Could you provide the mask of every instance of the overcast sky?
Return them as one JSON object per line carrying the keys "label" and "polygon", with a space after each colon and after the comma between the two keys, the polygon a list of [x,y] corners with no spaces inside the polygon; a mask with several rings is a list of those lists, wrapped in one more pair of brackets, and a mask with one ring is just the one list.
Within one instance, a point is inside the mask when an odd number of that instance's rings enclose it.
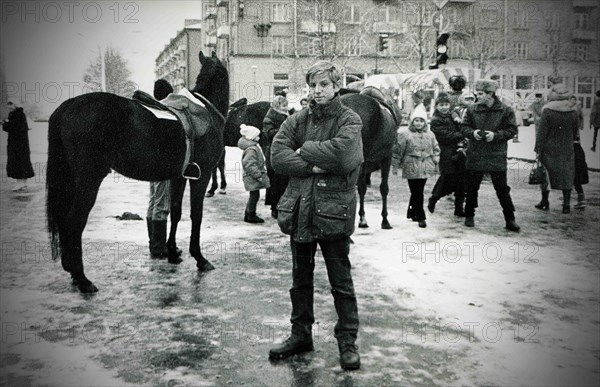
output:
{"label": "overcast sky", "polygon": [[1,6],[1,44],[5,57],[6,88],[9,98],[17,99],[24,94],[28,99],[39,98],[43,106],[42,111],[52,111],[62,101],[71,96],[81,94],[83,72],[99,52],[98,46],[110,45],[118,49],[127,61],[132,72],[132,80],[143,90],[151,92],[154,79],[154,62],[159,53],[184,25],[184,19],[201,19],[201,6],[199,1],[184,1],[63,1],[52,2],[32,1],[4,1]]}

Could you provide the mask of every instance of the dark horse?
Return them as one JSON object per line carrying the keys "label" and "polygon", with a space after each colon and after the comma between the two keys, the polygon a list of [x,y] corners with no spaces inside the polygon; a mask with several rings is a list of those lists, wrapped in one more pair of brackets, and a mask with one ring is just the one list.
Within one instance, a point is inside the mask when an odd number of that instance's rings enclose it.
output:
{"label": "dark horse", "polygon": [[[372,172],[381,170],[381,179],[380,190],[382,197],[382,221],[381,228],[386,229],[391,229],[387,216],[387,196],[389,192],[388,182],[392,156],[392,149],[395,142],[397,130],[400,124],[401,114],[400,108],[392,101],[386,101],[386,105],[394,112],[390,113],[381,108],[377,100],[367,95],[360,94],[353,90],[341,89],[340,94],[342,103],[350,108],[360,116],[363,123],[362,133],[363,151],[365,162],[362,166],[358,182],[358,190],[360,198],[359,217],[359,227],[369,227],[365,217],[364,200],[367,188],[366,177]],[[239,138],[239,123],[255,122],[252,125],[262,128],[262,121],[268,110],[269,102],[258,102],[239,109],[236,115],[241,118],[235,118],[234,114],[235,110],[231,111],[228,117],[224,132],[225,145],[236,146]]]}
{"label": "dark horse", "polygon": [[[168,244],[170,252],[175,252],[177,224],[181,218],[181,204],[186,182],[181,176],[186,150],[184,130],[179,122],[154,118],[153,114],[135,101],[108,93],[91,93],[69,99],[58,107],[49,119],[47,180],[46,184],[48,229],[50,233],[53,258],[61,257],[63,269],[69,273],[81,292],[95,292],[98,288],[85,276],[82,258],[82,235],[102,181],[112,169],[135,180],[156,181],[171,179],[171,226]],[[200,249],[200,229],[202,220],[204,195],[210,178],[210,173],[220,158],[223,150],[223,117],[228,113],[229,81],[227,70],[213,52],[212,58],[199,53],[201,69],[192,92],[199,93],[208,99],[217,110],[209,108],[206,114],[207,133],[194,141],[192,160],[201,167],[201,179],[190,181],[192,230],[189,246],[190,254],[196,259],[199,271],[215,269],[203,256]]]}

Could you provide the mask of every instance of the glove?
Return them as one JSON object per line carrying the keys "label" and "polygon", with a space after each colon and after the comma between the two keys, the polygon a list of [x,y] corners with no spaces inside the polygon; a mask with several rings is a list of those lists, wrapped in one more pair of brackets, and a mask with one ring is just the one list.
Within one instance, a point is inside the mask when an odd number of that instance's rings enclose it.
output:
{"label": "glove", "polygon": [[480,134],[479,135],[480,131],[479,130],[475,130],[473,133],[474,138],[478,141],[482,140],[482,138]]}
{"label": "glove", "polygon": [[488,131],[486,131],[485,134],[485,141],[487,142],[491,142],[494,138],[494,132]]}
{"label": "glove", "polygon": [[328,172],[327,171],[317,166],[313,166],[312,168],[312,172],[316,174],[320,174]]}

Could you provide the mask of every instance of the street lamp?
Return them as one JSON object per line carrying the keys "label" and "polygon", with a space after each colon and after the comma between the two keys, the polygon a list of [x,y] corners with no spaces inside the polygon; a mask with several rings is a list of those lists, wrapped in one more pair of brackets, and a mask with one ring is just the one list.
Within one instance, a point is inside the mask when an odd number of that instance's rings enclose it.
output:
{"label": "street lamp", "polygon": [[258,66],[254,65],[252,66],[251,67],[251,68],[253,72],[253,83],[256,83],[256,75],[257,67]]}

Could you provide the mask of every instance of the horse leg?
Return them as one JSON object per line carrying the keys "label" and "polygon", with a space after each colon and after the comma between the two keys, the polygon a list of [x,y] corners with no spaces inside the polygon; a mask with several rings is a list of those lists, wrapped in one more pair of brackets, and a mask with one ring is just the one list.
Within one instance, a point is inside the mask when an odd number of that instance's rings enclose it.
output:
{"label": "horse leg", "polygon": [[203,257],[200,246],[200,235],[203,212],[204,193],[208,184],[207,179],[201,178],[202,179],[190,182],[191,194],[191,212],[192,228],[189,249],[191,255],[198,261],[196,265],[199,271],[207,271],[215,269],[211,263]]}
{"label": "horse leg", "polygon": [[80,292],[85,293],[90,293],[97,292],[98,288],[85,276],[82,257],[82,234],[85,228],[89,214],[96,200],[100,185],[105,176],[93,176],[94,171],[87,173],[86,179],[79,179],[71,207],[63,223],[64,229],[64,233],[61,229],[60,239],[61,251],[61,262],[64,270],[71,274],[73,285],[77,286]]}
{"label": "horse leg", "polygon": [[217,188],[218,188],[217,175],[217,167],[216,167],[212,170],[211,175],[211,179],[212,181],[211,186],[208,192],[207,191],[205,197],[213,197]]}
{"label": "horse leg", "polygon": [[220,162],[219,160],[218,168],[220,172],[221,181],[220,188],[221,192],[220,193],[224,194],[227,186],[225,171],[225,151],[224,149]]}
{"label": "horse leg", "polygon": [[361,170],[359,176],[358,183],[359,203],[359,228],[367,228],[369,227],[365,217],[364,200],[367,188],[366,180],[365,167],[364,163],[362,167],[361,165]]}
{"label": "horse leg", "polygon": [[168,257],[169,255],[169,262],[176,263],[182,262],[179,256],[181,251],[177,248],[176,241],[176,234],[178,223],[181,219],[182,213],[182,204],[186,183],[186,179],[179,177],[171,180],[171,192],[170,218],[171,222],[169,236],[167,243]]}
{"label": "horse leg", "polygon": [[381,211],[382,219],[382,223],[381,225],[382,229],[393,229],[389,222],[387,218],[388,214],[387,207],[387,198],[389,191],[389,186],[388,182],[389,178],[389,174],[391,167],[391,156],[381,161],[381,178],[380,191],[382,198],[382,213]]}

